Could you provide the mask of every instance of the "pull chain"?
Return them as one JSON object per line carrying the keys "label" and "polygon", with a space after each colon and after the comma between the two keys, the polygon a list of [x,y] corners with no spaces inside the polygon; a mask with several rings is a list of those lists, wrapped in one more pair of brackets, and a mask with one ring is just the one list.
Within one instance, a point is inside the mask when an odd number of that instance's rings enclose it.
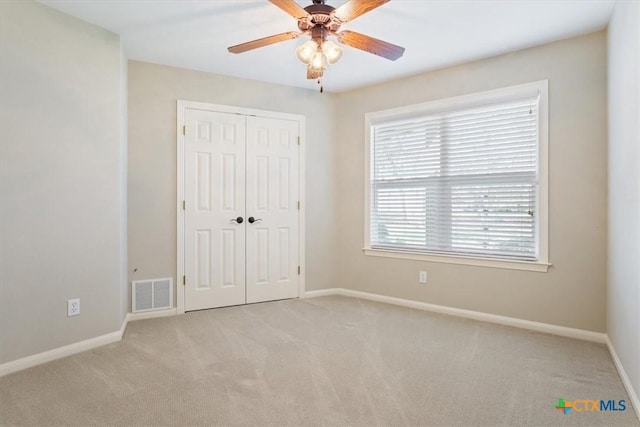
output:
{"label": "pull chain", "polygon": [[318,77],[317,84],[320,85],[320,93],[323,93],[323,87],[321,83],[321,79],[319,78]]}

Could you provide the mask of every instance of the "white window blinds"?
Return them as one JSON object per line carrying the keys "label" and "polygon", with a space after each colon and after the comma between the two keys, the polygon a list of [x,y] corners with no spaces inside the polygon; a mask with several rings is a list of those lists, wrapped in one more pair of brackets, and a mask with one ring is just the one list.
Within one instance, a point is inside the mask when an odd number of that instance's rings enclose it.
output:
{"label": "white window blinds", "polygon": [[409,119],[377,121],[371,125],[370,228],[370,248],[376,248],[527,260],[537,259],[536,220],[538,117],[538,97],[471,108],[415,116]]}

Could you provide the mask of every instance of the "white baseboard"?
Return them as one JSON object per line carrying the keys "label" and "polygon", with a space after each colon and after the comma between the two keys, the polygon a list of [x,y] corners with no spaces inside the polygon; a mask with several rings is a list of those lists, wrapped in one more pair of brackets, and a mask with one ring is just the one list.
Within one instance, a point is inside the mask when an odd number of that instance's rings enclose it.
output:
{"label": "white baseboard", "polygon": [[329,288],[327,289],[322,289],[318,290],[306,291],[302,297],[300,297],[304,299],[324,296],[339,295],[344,295],[340,292],[345,289],[337,288]]}
{"label": "white baseboard", "polygon": [[137,313],[127,313],[127,321],[135,321],[139,320],[155,318],[173,316],[177,314],[176,308],[153,311]]}
{"label": "white baseboard", "polygon": [[541,332],[583,340],[606,344],[606,334],[584,330],[537,322],[497,315],[427,303],[364,292],[341,288],[332,288],[313,291],[305,292],[305,298],[333,295],[339,295],[386,303],[417,309],[493,323]]}
{"label": "white baseboard", "polygon": [[1,364],[0,365],[0,377],[22,370],[58,359],[116,342],[121,341],[127,326],[128,321],[126,317],[121,326],[120,330],[78,342],[54,349]]}
{"label": "white baseboard", "polygon": [[607,335],[606,342],[607,346],[611,355],[615,366],[621,379],[625,389],[631,401],[634,410],[639,420],[640,420],[640,400],[625,370],[609,337]]}

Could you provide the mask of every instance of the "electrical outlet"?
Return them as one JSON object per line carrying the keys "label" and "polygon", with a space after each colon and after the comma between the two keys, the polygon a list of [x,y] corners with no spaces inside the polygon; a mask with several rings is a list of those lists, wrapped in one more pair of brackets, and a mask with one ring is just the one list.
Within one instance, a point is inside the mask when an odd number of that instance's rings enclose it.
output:
{"label": "electrical outlet", "polygon": [[419,283],[426,284],[427,282],[427,272],[425,271],[420,271],[419,274]]}
{"label": "electrical outlet", "polygon": [[68,317],[73,316],[79,315],[80,313],[80,300],[81,299],[77,298],[76,299],[72,299],[68,300]]}

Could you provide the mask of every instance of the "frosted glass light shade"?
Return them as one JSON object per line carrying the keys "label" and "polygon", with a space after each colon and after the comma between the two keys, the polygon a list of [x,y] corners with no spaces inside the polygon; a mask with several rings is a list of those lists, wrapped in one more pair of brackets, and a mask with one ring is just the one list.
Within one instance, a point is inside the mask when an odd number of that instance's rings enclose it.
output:
{"label": "frosted glass light shade", "polygon": [[325,41],[322,45],[322,51],[325,55],[329,64],[334,64],[341,58],[343,54],[343,49],[338,46],[334,43],[330,41]]}
{"label": "frosted glass light shade", "polygon": [[326,69],[327,65],[327,58],[324,53],[320,52],[322,51],[317,51],[312,58],[310,64],[309,62],[310,67],[314,70],[322,70]]}
{"label": "frosted glass light shade", "polygon": [[313,40],[309,40],[300,46],[296,49],[295,53],[298,59],[305,64],[309,64],[312,59],[317,51],[317,44]]}

